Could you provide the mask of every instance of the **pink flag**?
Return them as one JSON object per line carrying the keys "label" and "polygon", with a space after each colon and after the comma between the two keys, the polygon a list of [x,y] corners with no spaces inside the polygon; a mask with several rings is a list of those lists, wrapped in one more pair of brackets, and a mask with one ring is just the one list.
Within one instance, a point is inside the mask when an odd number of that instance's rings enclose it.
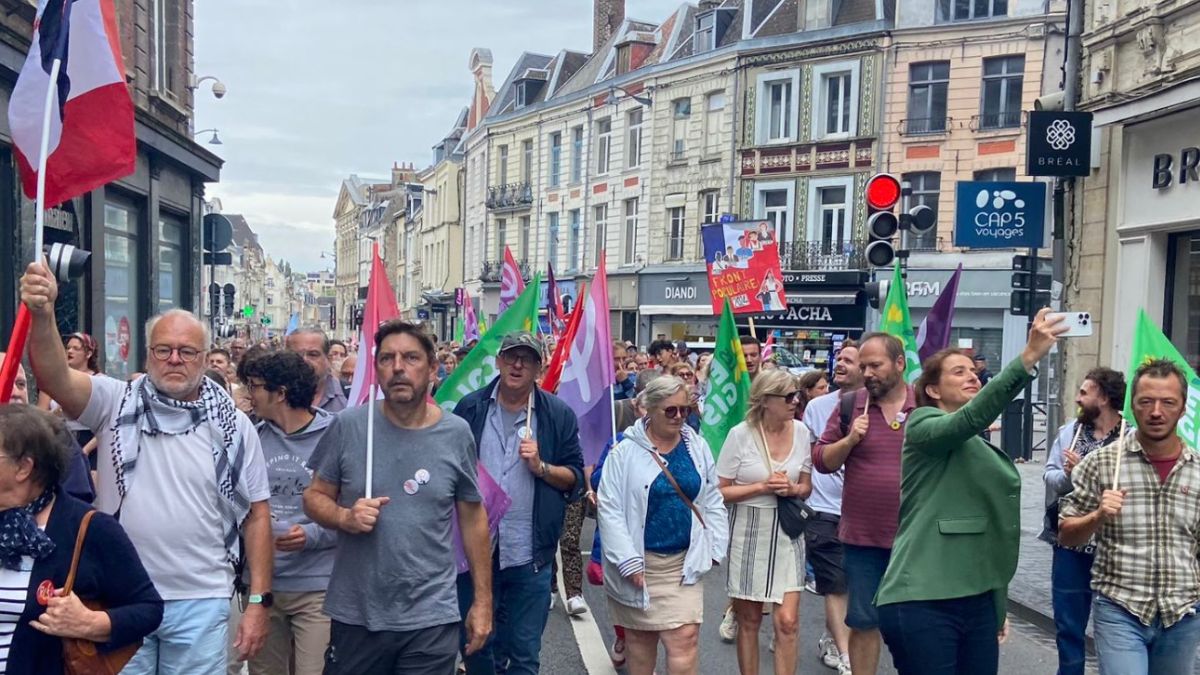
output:
{"label": "pink flag", "polygon": [[762,349],[761,358],[766,359],[770,357],[774,351],[776,330],[770,330],[766,341]]}
{"label": "pink flag", "polygon": [[525,284],[519,268],[508,246],[505,246],[502,270],[499,303],[499,310],[501,314],[525,290]]}
{"label": "pink flag", "polygon": [[367,401],[371,390],[371,386],[377,384],[375,372],[375,332],[382,323],[398,318],[399,314],[396,298],[378,253],[378,244],[374,244],[373,258],[359,341],[360,354],[357,362],[347,403],[352,406],[360,405]]}
{"label": "pink flag", "polygon": [[464,287],[463,291],[464,301],[463,303],[465,316],[464,321],[464,346],[474,340],[476,341],[480,338],[479,331],[479,324],[476,316],[474,307],[468,291]]}
{"label": "pink flag", "polygon": [[579,422],[579,436],[585,465],[595,464],[606,443],[613,435],[611,388],[615,381],[609,307],[604,256],[601,260],[589,292],[579,302],[587,303],[581,308],[583,312],[558,388],[558,395],[577,415]]}
{"label": "pink flag", "polygon": [[[487,517],[490,536],[494,542],[498,534],[498,529],[500,521],[511,505],[512,501],[502,488],[486,470],[480,461],[477,465],[479,491],[482,497]],[[467,572],[469,567],[458,522],[457,511],[452,514],[452,535],[457,571],[460,574]]]}

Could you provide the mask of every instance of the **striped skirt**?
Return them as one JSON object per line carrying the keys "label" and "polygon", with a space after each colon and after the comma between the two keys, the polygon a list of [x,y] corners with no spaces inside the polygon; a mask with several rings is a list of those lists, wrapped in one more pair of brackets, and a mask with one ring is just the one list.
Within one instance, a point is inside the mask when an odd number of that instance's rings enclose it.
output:
{"label": "striped skirt", "polygon": [[786,535],[779,524],[776,509],[734,504],[729,506],[730,534],[730,547],[728,561],[727,593],[731,598],[779,604],[787,592],[802,591],[804,586],[804,537],[793,540]]}

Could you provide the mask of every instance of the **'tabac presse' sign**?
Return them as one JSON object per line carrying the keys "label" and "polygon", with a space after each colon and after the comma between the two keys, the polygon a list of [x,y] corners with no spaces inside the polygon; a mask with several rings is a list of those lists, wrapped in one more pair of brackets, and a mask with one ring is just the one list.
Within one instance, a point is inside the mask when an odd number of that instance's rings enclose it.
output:
{"label": "'tabac presse' sign", "polygon": [[957,184],[954,245],[972,248],[1022,248],[1041,247],[1044,242],[1047,184],[1040,182],[985,182],[961,181]]}

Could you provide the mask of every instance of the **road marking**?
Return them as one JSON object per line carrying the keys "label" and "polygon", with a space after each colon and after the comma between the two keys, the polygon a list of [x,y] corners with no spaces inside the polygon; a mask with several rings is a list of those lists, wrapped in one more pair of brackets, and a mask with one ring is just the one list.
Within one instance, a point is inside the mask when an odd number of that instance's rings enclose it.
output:
{"label": "road marking", "polygon": [[[590,610],[579,616],[566,615],[576,640],[586,672],[590,675],[616,675],[617,671],[613,668],[608,650],[594,617],[594,613]],[[558,576],[558,605],[565,609],[566,605],[564,593],[565,588],[561,550],[556,552]]]}

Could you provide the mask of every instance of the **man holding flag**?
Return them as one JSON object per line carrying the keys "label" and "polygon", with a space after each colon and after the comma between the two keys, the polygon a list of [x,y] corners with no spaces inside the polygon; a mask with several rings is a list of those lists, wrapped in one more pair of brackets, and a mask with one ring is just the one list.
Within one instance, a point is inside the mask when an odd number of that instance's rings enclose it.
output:
{"label": "man holding flag", "polygon": [[[536,387],[544,359],[542,341],[527,331],[515,331],[503,336],[498,354],[499,375],[483,388],[461,398],[453,412],[467,422],[478,448],[480,461],[511,499],[511,506],[500,522],[498,538],[493,549],[487,594],[494,596],[497,622],[494,637],[477,653],[466,658],[468,675],[502,673],[534,675],[540,671],[541,638],[549,611],[552,564],[562,529],[566,504],[579,498],[584,476],[576,414],[557,397]],[[458,583],[460,602],[480,590],[480,582],[474,567],[469,575],[460,575]],[[520,298],[509,308],[519,310]],[[529,289],[536,294],[536,284]]]}

